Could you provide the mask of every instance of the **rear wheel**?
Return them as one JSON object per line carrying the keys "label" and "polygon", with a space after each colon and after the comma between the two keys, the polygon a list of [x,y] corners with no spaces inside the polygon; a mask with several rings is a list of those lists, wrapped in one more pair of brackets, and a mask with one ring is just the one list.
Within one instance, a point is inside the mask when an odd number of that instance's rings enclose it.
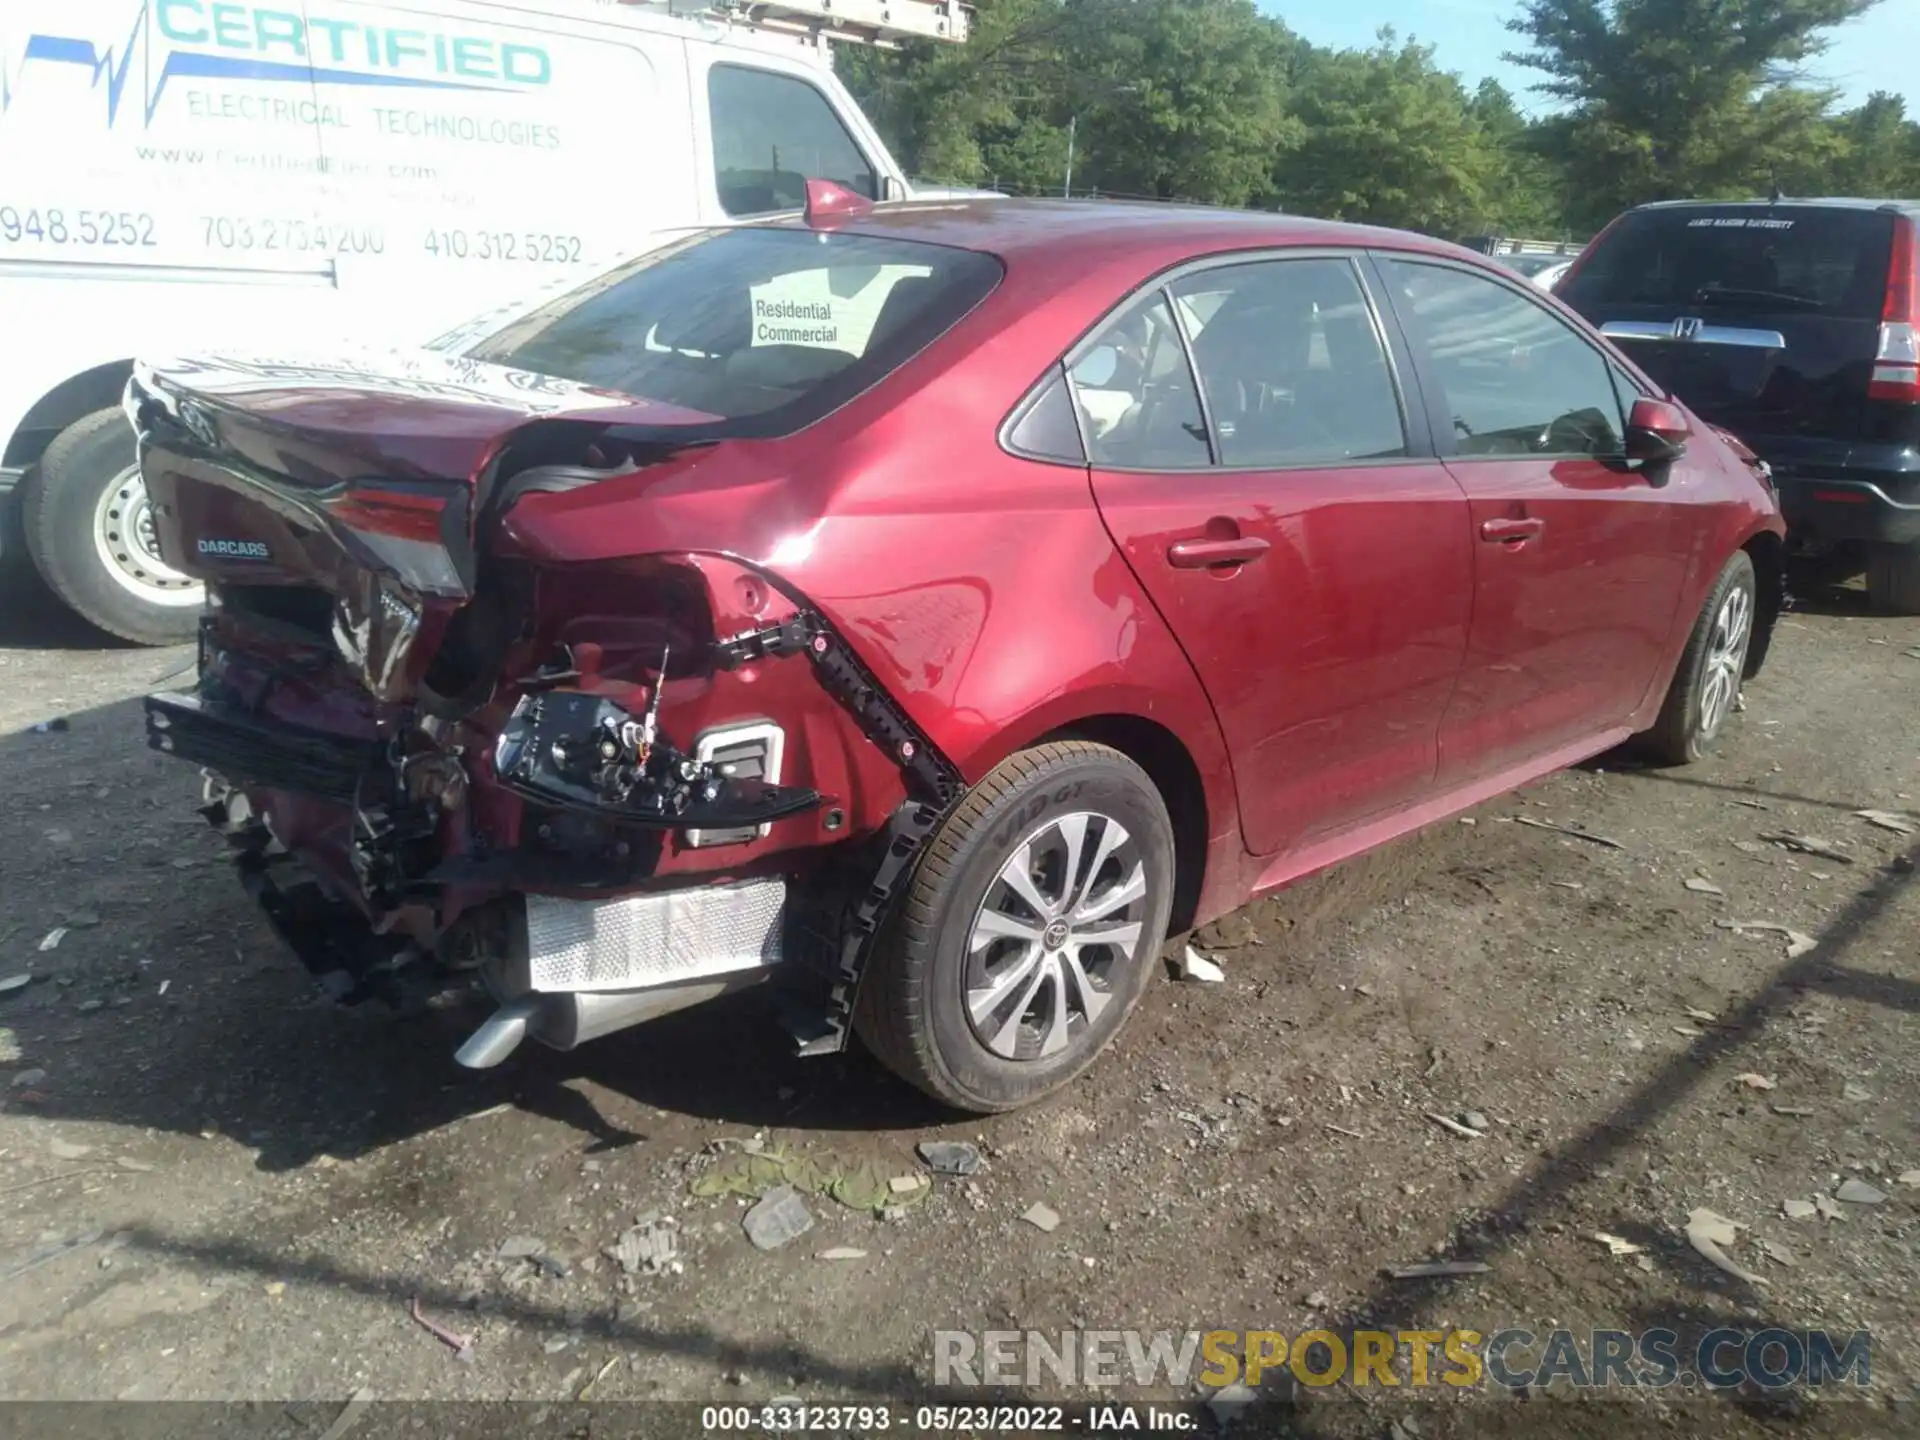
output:
{"label": "rear wheel", "polygon": [[1733,555],[1711,588],[1688,641],[1655,726],[1640,737],[1641,746],[1654,760],[1680,766],[1697,760],[1711,750],[1738,704],[1756,611],[1756,579],[1751,558],[1742,550]]}
{"label": "rear wheel", "polygon": [[60,433],[47,448],[25,493],[23,513],[28,547],[43,577],[63,601],[99,628],[121,638],[152,646],[192,639],[205,596],[201,584],[169,567],[159,556],[151,507],[136,461],[135,439],[127,420],[116,407],[93,412]]}
{"label": "rear wheel", "polygon": [[1875,545],[1869,555],[1866,579],[1869,600],[1876,610],[1893,615],[1920,615],[1920,542],[1902,545]]}
{"label": "rear wheel", "polygon": [[1174,875],[1173,837],[1164,802],[1145,772],[1116,750],[1082,741],[1041,746],[1009,758],[968,795],[928,848],[862,988],[856,1023],[863,1039],[892,1070],[940,1101],[974,1113],[1016,1109],[1067,1083],[1087,1068],[1123,1024],[1143,990],[1167,929]]}

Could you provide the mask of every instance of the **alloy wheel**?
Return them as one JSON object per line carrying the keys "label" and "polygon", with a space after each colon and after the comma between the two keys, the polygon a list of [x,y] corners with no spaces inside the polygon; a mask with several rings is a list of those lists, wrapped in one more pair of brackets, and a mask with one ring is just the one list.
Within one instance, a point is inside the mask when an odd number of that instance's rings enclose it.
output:
{"label": "alloy wheel", "polygon": [[1737,700],[1752,630],[1753,595],[1747,587],[1737,584],[1728,590],[1717,613],[1709,642],[1701,688],[1699,735],[1705,741],[1716,737]]}
{"label": "alloy wheel", "polygon": [[1148,910],[1149,883],[1139,843],[1117,819],[1093,812],[1077,812],[1048,820],[1016,845],[981,898],[967,941],[966,1002],[969,1021],[979,1042],[1003,1060],[1052,1060],[1081,1038],[1114,997],[1121,969],[1138,962]]}

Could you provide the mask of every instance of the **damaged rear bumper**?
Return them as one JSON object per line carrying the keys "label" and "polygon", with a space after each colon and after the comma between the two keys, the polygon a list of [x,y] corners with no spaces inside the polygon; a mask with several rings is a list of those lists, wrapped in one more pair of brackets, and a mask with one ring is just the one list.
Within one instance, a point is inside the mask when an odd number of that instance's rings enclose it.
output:
{"label": "damaged rear bumper", "polygon": [[[501,703],[479,746],[451,743],[475,734],[409,714],[375,736],[307,727],[267,713],[246,664],[204,636],[199,692],[154,694],[145,701],[150,746],[203,768],[210,780],[205,816],[234,844],[241,878],[276,931],[332,997],[350,1004],[376,997],[403,1005],[453,994],[490,998],[497,1008],[458,1052],[464,1065],[496,1065],[528,1037],[561,1049],[778,976],[789,981],[787,1017],[803,1053],[830,1053],[844,1046],[864,960],[892,897],[960,789],[959,777],[825,625],[806,615],[714,645],[715,671],[806,656],[822,686],[898,771],[906,797],[883,827],[846,844],[780,852],[780,861],[662,874],[662,849],[764,836],[782,821],[826,810],[808,823],[830,832],[841,826],[839,803],[809,786],[777,784],[784,731],[774,722],[708,728],[682,750],[666,740],[657,698],[633,711],[598,692],[570,688],[578,677],[560,665]],[[726,758],[739,736],[760,737],[775,763],[752,778]]]}

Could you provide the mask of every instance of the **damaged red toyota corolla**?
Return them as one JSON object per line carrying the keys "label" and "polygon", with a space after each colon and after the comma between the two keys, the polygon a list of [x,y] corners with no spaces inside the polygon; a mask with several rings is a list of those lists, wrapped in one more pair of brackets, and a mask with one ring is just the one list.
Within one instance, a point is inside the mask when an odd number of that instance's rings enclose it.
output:
{"label": "damaged red toyota corolla", "polygon": [[209,771],[208,816],[233,840],[247,884],[323,984],[345,1001],[469,983],[497,1005],[460,1052],[466,1064],[495,1064],[527,1034],[563,1047],[761,979],[785,985],[802,1047],[825,1052],[856,1031],[902,1076],[958,1107],[1015,1107],[1083,1070],[1140,997],[1165,937],[1327,864],[1634,736],[1672,763],[1709,748],[1761,660],[1780,601],[1781,524],[1763,465],[1691,417],[1557,303],[1467,253],[1397,233],[1212,211],[991,201],[869,207],[817,185],[809,215],[687,236],[509,321],[414,357],[308,364],[212,357],[140,367],[128,396],[167,561],[210,582],[198,688],[148,699],[151,743]]}

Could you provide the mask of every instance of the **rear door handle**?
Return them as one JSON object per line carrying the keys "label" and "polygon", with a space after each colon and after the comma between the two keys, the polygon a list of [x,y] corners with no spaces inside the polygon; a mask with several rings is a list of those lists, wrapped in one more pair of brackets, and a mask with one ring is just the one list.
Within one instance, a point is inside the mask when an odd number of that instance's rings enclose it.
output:
{"label": "rear door handle", "polygon": [[1491,542],[1515,544],[1538,538],[1545,531],[1545,520],[1537,518],[1491,519],[1481,523],[1480,534],[1482,539]]}
{"label": "rear door handle", "polygon": [[1269,541],[1255,536],[1244,536],[1227,539],[1206,540],[1202,539],[1177,541],[1168,547],[1167,560],[1176,568],[1194,569],[1235,566],[1252,562],[1264,556],[1270,548]]}

